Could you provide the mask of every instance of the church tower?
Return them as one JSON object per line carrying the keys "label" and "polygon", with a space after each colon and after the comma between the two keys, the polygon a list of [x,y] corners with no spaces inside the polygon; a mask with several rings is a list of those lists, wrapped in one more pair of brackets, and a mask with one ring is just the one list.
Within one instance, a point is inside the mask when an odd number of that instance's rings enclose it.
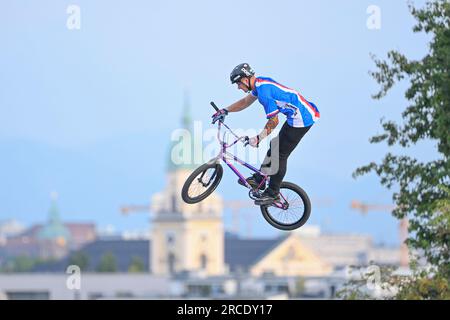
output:
{"label": "church tower", "polygon": [[[168,275],[183,271],[201,272],[206,275],[218,275],[224,273],[224,235],[222,215],[223,207],[223,202],[220,196],[215,192],[200,203],[194,204],[186,204],[181,198],[181,189],[189,174],[201,164],[193,163],[194,155],[194,140],[188,100],[185,96],[182,124],[186,134],[190,137],[188,145],[184,144],[183,152],[188,152],[192,160],[188,163],[176,164],[173,156],[174,150],[180,142],[172,143],[168,151],[167,175],[166,186],[163,191],[154,195],[151,202],[154,215],[152,223],[151,262],[151,272],[160,275]],[[187,146],[190,150],[184,150]]]}
{"label": "church tower", "polygon": [[57,203],[58,194],[52,191],[51,196],[52,201],[48,216],[48,221],[42,228],[37,235],[39,243],[40,251],[39,255],[43,258],[60,258],[67,254],[70,248],[69,247],[71,236],[69,231],[61,220]]}

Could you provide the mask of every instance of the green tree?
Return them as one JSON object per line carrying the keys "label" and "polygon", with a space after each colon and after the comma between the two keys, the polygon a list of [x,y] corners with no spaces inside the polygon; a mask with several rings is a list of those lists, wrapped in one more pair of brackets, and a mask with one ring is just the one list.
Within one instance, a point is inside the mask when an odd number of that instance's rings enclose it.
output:
{"label": "green tree", "polygon": [[5,272],[28,272],[32,270],[36,263],[36,258],[31,257],[23,255],[19,256],[13,257],[7,260],[5,264],[0,271]]}
{"label": "green tree", "polygon": [[25,255],[19,255],[21,256],[10,257],[0,268],[0,272],[8,273],[23,272],[32,272],[35,267],[44,266],[55,262],[56,260],[54,258],[46,259],[36,257],[32,257]]}
{"label": "green tree", "polygon": [[69,261],[69,265],[77,265],[80,269],[82,271],[86,271],[89,265],[89,258],[87,254],[85,252],[81,251],[77,251],[70,256]]}
{"label": "green tree", "polygon": [[421,60],[412,60],[397,51],[388,51],[388,61],[373,58],[378,70],[371,73],[381,87],[380,91],[372,97],[380,100],[397,82],[404,81],[410,82],[404,96],[410,103],[402,113],[403,123],[399,124],[392,121],[381,121],[385,133],[371,138],[370,143],[386,142],[388,146],[396,146],[407,149],[421,141],[430,140],[436,143],[437,149],[435,161],[422,162],[413,156],[395,155],[388,151],[381,163],[373,162],[356,170],[353,177],[356,177],[374,171],[380,178],[380,183],[390,189],[394,189],[393,198],[397,206],[392,214],[399,219],[408,217],[410,224],[407,244],[413,251],[422,253],[427,261],[433,268],[433,272],[428,274],[428,279],[440,278],[448,285],[439,285],[440,289],[447,290],[450,277],[450,262],[449,245],[450,241],[449,212],[438,206],[449,199],[450,169],[449,157],[450,153],[450,2],[443,0],[428,1],[423,8],[418,9],[410,5],[410,9],[417,22],[413,29],[414,32],[424,32],[430,36],[429,51]]}
{"label": "green tree", "polygon": [[12,272],[26,272],[31,271],[33,267],[34,267],[36,262],[36,258],[34,258],[27,256],[17,256],[12,259],[11,273]]}
{"label": "green tree", "polygon": [[[431,274],[426,270],[418,270],[411,278],[403,279],[398,286],[400,289],[397,295],[397,298],[402,299],[437,299],[450,300],[449,264],[448,262],[443,265],[436,267],[431,270]],[[449,197],[435,202],[435,213],[430,221],[430,225],[435,226],[435,233],[437,237],[448,237],[450,226],[450,189],[444,188]],[[447,255],[447,257],[442,259],[448,261],[448,254],[448,250],[443,256]],[[447,241],[447,247],[449,244]]]}
{"label": "green tree", "polygon": [[116,257],[110,252],[104,254],[101,258],[98,266],[97,267],[97,271],[100,272],[116,272],[117,270],[117,266]]}
{"label": "green tree", "polygon": [[141,257],[137,256],[133,256],[130,264],[128,270],[129,272],[134,273],[144,272],[145,270],[145,269],[144,263]]}

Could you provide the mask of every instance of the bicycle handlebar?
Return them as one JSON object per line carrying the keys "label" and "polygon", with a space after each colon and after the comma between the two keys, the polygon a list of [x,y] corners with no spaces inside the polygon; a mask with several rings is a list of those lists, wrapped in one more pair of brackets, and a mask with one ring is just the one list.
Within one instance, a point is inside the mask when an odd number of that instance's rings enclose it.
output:
{"label": "bicycle handlebar", "polygon": [[[226,125],[222,122],[223,125],[237,138],[233,143],[229,144],[226,145],[227,148],[230,147],[235,144],[239,141],[244,140],[244,146],[248,146],[249,142],[249,137],[247,136],[243,136],[239,137]],[[220,110],[212,100],[210,103],[213,108],[218,112]],[[220,121],[219,123],[219,127],[218,138],[220,142],[222,140],[219,138],[220,126]]]}
{"label": "bicycle handlebar", "polygon": [[210,102],[211,105],[218,113],[219,109],[215,104],[214,102]]}

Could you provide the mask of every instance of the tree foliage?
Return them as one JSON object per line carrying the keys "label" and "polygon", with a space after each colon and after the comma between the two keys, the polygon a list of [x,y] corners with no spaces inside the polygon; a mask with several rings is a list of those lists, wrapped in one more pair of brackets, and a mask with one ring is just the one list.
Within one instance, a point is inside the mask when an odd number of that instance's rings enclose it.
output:
{"label": "tree foliage", "polygon": [[[389,51],[385,61],[372,56],[378,70],[370,73],[380,86],[379,92],[373,95],[374,99],[382,99],[397,82],[404,81],[410,83],[404,95],[409,104],[402,113],[403,122],[399,124],[392,121],[380,121],[385,132],[370,139],[371,143],[386,142],[389,147],[398,146],[409,150],[420,141],[432,141],[436,143],[436,160],[421,162],[417,157],[387,153],[381,163],[373,162],[356,170],[354,177],[374,172],[379,176],[381,184],[394,191],[393,196],[396,206],[393,215],[399,219],[406,217],[409,219],[409,236],[407,242],[409,248],[424,258],[426,263],[426,269],[418,266],[418,257],[412,260],[411,267],[414,273],[409,277],[392,276],[390,285],[397,289],[396,299],[450,299],[450,293],[450,169],[449,157],[450,153],[450,2],[445,0],[428,1],[423,8],[418,9],[410,5],[410,10],[417,22],[413,29],[414,32],[424,32],[431,36],[428,53],[421,60],[411,60],[398,51]],[[349,290],[346,297],[358,296],[357,290]]]}
{"label": "tree foliage", "polygon": [[354,176],[359,176],[374,171],[380,178],[380,183],[390,189],[394,189],[393,198],[397,206],[393,213],[396,218],[408,217],[410,223],[408,245],[414,250],[422,252],[431,265],[439,267],[449,264],[449,222],[448,212],[437,210],[438,203],[449,200],[450,168],[449,156],[450,152],[450,2],[443,0],[429,1],[423,9],[417,9],[410,5],[410,9],[417,22],[413,29],[414,32],[425,32],[431,36],[428,53],[421,60],[410,60],[402,53],[392,50],[387,54],[388,60],[373,58],[378,70],[370,72],[381,88],[372,98],[377,99],[384,97],[393,86],[400,81],[409,81],[409,86],[405,93],[405,97],[409,104],[402,113],[403,123],[399,124],[392,121],[381,121],[385,133],[371,138],[370,143],[386,142],[390,146],[399,146],[403,148],[411,148],[421,140],[433,140],[436,144],[436,159],[428,162],[422,162],[413,156],[398,155],[388,152],[380,163],[373,162],[356,170]]}
{"label": "tree foliage", "polygon": [[104,254],[101,258],[98,266],[97,267],[97,271],[100,272],[116,272],[118,268],[117,265],[116,257],[110,252]]}

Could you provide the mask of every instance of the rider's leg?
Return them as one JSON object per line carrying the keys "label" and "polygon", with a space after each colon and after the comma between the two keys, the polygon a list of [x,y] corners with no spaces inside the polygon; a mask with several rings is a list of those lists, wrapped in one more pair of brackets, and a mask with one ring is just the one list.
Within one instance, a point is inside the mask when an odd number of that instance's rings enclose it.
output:
{"label": "rider's leg", "polygon": [[276,193],[278,193],[280,188],[281,183],[286,173],[287,167],[287,161],[291,153],[296,147],[303,137],[309,130],[312,126],[306,127],[293,127],[289,126],[286,122],[280,132],[279,137],[278,168],[277,172],[273,175],[271,175],[270,179],[269,188]]}
{"label": "rider's leg", "polygon": [[[266,191],[269,196],[278,195],[281,183],[286,173],[287,167],[287,160],[291,153],[296,147],[305,134],[307,133],[312,126],[298,128],[289,126],[286,121],[282,127],[282,128],[277,136],[271,140],[269,148],[260,169],[264,173],[270,175],[270,180],[269,187]],[[263,178],[260,174],[256,173],[246,179],[249,184],[254,188],[255,188],[259,185]],[[243,185],[239,178],[238,182]],[[264,185],[260,188],[264,189]]]}
{"label": "rider's leg", "polygon": [[270,174],[271,172],[269,187],[261,196],[260,202],[271,202],[277,199],[279,192],[281,183],[286,173],[287,167],[287,160],[289,156],[309,129],[310,127],[295,128],[290,126],[285,122],[278,136],[271,141],[271,146],[261,169],[266,173]]}

